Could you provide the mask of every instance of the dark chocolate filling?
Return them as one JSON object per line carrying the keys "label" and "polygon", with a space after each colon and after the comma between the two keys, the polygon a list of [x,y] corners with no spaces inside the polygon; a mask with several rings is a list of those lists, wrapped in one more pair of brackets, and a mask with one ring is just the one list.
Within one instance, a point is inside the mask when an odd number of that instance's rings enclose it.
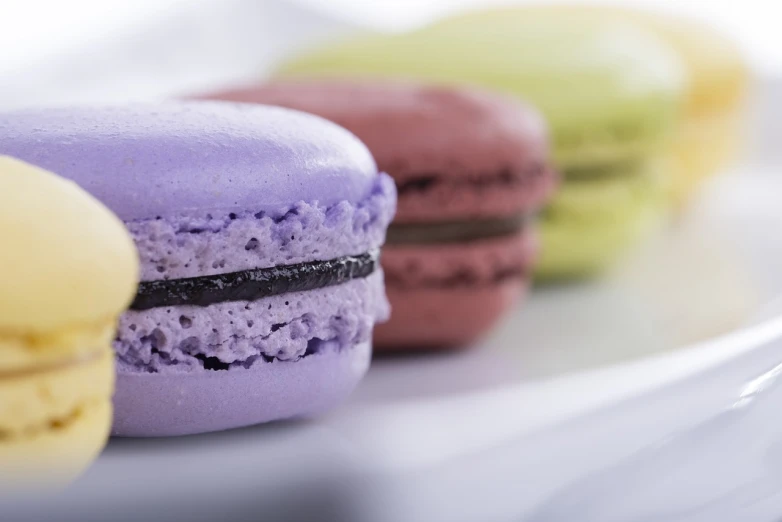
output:
{"label": "dark chocolate filling", "polygon": [[141,282],[136,297],[131,306],[135,310],[144,310],[158,307],[183,305],[206,306],[217,303],[232,301],[250,301],[291,292],[307,291],[340,284],[353,279],[364,278],[374,272],[377,264],[378,252],[374,251],[353,256],[346,256],[331,260],[246,270],[224,274],[178,279]]}
{"label": "dark chocolate filling", "polygon": [[452,186],[466,186],[475,191],[498,186],[503,187],[521,184],[539,177],[547,171],[542,164],[534,164],[523,170],[516,170],[509,168],[502,169],[489,175],[479,175],[459,177],[440,175],[436,173],[423,173],[412,176],[403,181],[397,182],[398,195],[402,196],[411,193],[427,191],[437,184],[446,183]]}
{"label": "dark chocolate filling", "polygon": [[475,273],[465,270],[458,271],[451,275],[443,278],[435,278],[419,280],[413,283],[407,282],[405,278],[400,277],[396,274],[387,271],[385,274],[385,281],[386,285],[398,288],[442,288],[469,287],[479,285],[483,285],[487,286],[500,284],[512,279],[521,278],[525,276],[525,270],[521,267],[505,267],[499,269],[488,279],[480,280]]}
{"label": "dark chocolate filling", "polygon": [[438,244],[459,243],[512,235],[522,230],[527,223],[533,217],[526,215],[518,215],[505,218],[437,223],[416,223],[392,224],[389,228],[387,234],[387,243],[396,245],[409,244]]}

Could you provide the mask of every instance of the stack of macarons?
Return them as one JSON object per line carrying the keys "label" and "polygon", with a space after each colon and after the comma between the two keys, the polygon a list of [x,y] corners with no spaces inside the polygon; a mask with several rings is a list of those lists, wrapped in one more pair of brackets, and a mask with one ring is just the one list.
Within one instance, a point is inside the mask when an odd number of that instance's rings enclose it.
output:
{"label": "stack of macarons", "polygon": [[458,347],[468,345],[486,335],[498,320],[514,306],[526,288],[538,253],[535,216],[548,201],[556,185],[556,177],[550,166],[547,128],[537,110],[501,95],[480,91],[388,82],[306,81],[254,85],[210,94],[212,98],[241,102],[279,105],[318,114],[347,128],[366,143],[382,170],[394,176],[399,194],[399,209],[381,257],[393,313],[390,321],[375,330],[375,347],[380,350]]}
{"label": "stack of macarons", "polygon": [[[641,22],[641,17],[577,7],[522,7],[474,12],[450,18],[413,32],[399,35],[365,36],[302,55],[282,65],[277,75],[287,78],[400,78],[449,85],[475,85],[518,96],[541,109],[551,129],[554,160],[564,179],[561,190],[541,216],[542,254],[536,273],[538,279],[563,279],[592,275],[611,265],[625,250],[659,224],[672,199],[682,201],[695,185],[692,180],[699,179],[718,162],[705,145],[731,141],[743,84],[740,61],[735,53],[708,52],[715,37],[666,26],[665,21]],[[725,107],[724,115],[715,106]],[[695,113],[709,116],[696,119]]]}
{"label": "stack of macarons", "polygon": [[4,241],[0,253],[0,439],[0,495],[12,489],[45,483],[57,486],[80,473],[105,445],[111,422],[111,396],[114,386],[114,356],[111,347],[119,314],[128,306],[135,292],[138,273],[137,257],[131,239],[120,221],[111,212],[75,184],[29,164],[0,155],[0,233]]}

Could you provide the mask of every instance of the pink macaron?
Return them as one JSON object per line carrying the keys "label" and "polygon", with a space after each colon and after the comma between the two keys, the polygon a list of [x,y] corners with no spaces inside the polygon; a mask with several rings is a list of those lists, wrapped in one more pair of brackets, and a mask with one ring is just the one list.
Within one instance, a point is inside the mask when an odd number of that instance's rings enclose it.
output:
{"label": "pink macaron", "polygon": [[537,251],[534,217],[551,196],[558,178],[550,167],[547,127],[538,112],[529,106],[493,93],[467,89],[416,85],[344,81],[299,81],[258,85],[210,94],[205,97],[241,102],[280,105],[320,115],[339,124],[356,134],[371,149],[380,169],[392,175],[398,188],[398,210],[381,257],[392,314],[391,321],[375,329],[374,344],[379,351],[422,348],[448,348],[469,345],[486,334],[526,291]]}

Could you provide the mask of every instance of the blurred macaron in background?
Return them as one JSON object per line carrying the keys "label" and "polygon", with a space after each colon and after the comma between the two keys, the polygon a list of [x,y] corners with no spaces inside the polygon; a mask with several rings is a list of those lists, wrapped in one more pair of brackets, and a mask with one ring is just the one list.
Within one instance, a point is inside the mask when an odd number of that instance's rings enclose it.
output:
{"label": "blurred macaron in background", "polygon": [[361,37],[308,53],[281,66],[282,77],[396,77],[449,85],[476,85],[519,97],[540,109],[551,128],[554,163],[563,175],[562,189],[540,216],[541,258],[535,272],[538,280],[569,279],[596,274],[610,266],[632,245],[659,225],[667,207],[665,195],[673,175],[664,154],[676,133],[686,92],[686,70],[673,50],[653,34],[626,20],[536,9],[512,8],[471,12],[446,19],[410,33]]}
{"label": "blurred macaron in background", "polygon": [[707,178],[734,163],[744,147],[749,93],[751,82],[749,66],[743,52],[732,38],[710,25],[696,19],[635,8],[585,3],[567,5],[549,4],[534,6],[535,11],[554,13],[559,17],[590,17],[600,20],[613,19],[627,21],[653,33],[671,47],[684,66],[687,80],[682,111],[677,131],[671,145],[671,169],[670,198],[675,208],[680,208],[693,198],[698,189]]}
{"label": "blurred macaron in background", "polygon": [[376,328],[374,339],[375,349],[382,352],[427,348],[452,348],[468,345],[485,336],[494,325],[511,310],[527,288],[537,258],[538,240],[534,217],[553,194],[557,180],[550,163],[547,126],[538,111],[509,97],[474,89],[443,87],[388,81],[334,81],[328,80],[294,81],[249,85],[204,96],[220,100],[277,105],[317,114],[346,127],[366,143],[381,169],[395,178],[399,194],[398,211],[381,256],[392,313],[391,321]]}
{"label": "blurred macaron in background", "polygon": [[112,416],[112,397],[115,379],[114,353],[111,348],[119,316],[131,302],[138,280],[138,258],[133,242],[118,218],[79,186],[52,173],[9,156],[0,156],[0,234],[4,240],[0,255],[0,445],[0,498],[10,491],[42,486],[60,487],[79,476],[100,453],[108,439]]}
{"label": "blurred macaron in background", "polygon": [[688,77],[687,88],[681,122],[672,146],[672,176],[671,195],[674,206],[680,207],[690,201],[707,178],[736,162],[745,147],[748,100],[751,78],[746,58],[733,40],[724,34],[701,22],[661,15],[644,14],[630,11],[621,13],[660,35],[677,53],[684,63]]}

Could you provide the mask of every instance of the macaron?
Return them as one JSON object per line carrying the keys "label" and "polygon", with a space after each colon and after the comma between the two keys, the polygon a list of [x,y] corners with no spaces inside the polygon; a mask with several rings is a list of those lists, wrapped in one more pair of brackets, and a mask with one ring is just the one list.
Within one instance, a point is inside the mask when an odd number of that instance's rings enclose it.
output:
{"label": "macaron", "polygon": [[687,203],[709,177],[734,163],[741,154],[750,80],[749,70],[742,53],[734,41],[713,27],[692,20],[638,11],[623,13],[657,34],[673,48],[682,60],[689,78],[681,124],[672,146],[672,166],[674,170],[670,192],[674,204],[679,207]]}
{"label": "macaron", "polygon": [[[570,171],[570,179],[561,188],[553,202],[542,212],[540,222],[542,242],[538,277],[554,279],[567,273],[568,277],[585,276],[599,272],[602,268],[611,265],[618,249],[629,249],[637,239],[646,235],[659,225],[661,212],[666,202],[666,186],[664,172],[669,163],[661,159],[657,161],[635,162],[628,163],[617,176],[607,175],[598,182],[593,177],[600,174],[587,171],[582,178],[579,171]],[[587,235],[590,241],[582,240]]]}
{"label": "macaron", "polygon": [[[399,35],[365,36],[297,57],[280,67],[278,77],[388,77],[412,79],[447,85],[478,85],[525,99],[541,110],[551,128],[554,162],[562,173],[565,192],[574,177],[579,177],[579,213],[595,214],[588,228],[565,220],[566,211],[556,222],[549,222],[545,212],[541,217],[542,258],[536,269],[536,277],[550,279],[592,275],[608,267],[649,230],[645,225],[652,207],[661,218],[666,204],[653,180],[639,182],[635,177],[651,171],[642,164],[660,154],[670,144],[679,117],[687,80],[680,59],[662,40],[630,23],[575,15],[567,16],[522,8],[510,8],[475,12],[446,19],[414,32]],[[620,202],[621,218],[601,219],[604,190],[611,193],[612,200],[624,194],[627,199]],[[618,191],[614,188],[625,181],[630,186],[654,186],[650,192]],[[594,256],[572,256],[572,251],[594,252]],[[569,202],[555,196],[553,205],[561,207]],[[575,228],[578,234],[567,234]]]}
{"label": "macaron", "polygon": [[337,404],[351,392],[369,367],[373,324],[389,315],[378,254],[394,212],[396,196],[393,180],[379,172],[369,150],[351,133],[321,118],[281,108],[224,103],[194,102],[144,105],[26,110],[0,115],[0,149],[72,179],[118,214],[135,241],[141,260],[141,282],[128,312],[122,315],[114,344],[118,371],[113,434],[125,436],[169,436],[214,431],[280,419],[318,414]]}
{"label": "macaron", "polygon": [[368,82],[302,81],[254,85],[211,94],[207,97],[236,101],[279,105],[317,114],[346,127],[366,143],[382,170],[394,176],[399,194],[398,212],[389,232],[381,259],[392,309],[391,321],[376,328],[375,343],[378,350],[466,347],[487,334],[495,323],[520,299],[527,287],[537,251],[534,217],[552,195],[557,180],[550,166],[547,126],[537,111],[510,98],[473,89],[444,88],[406,83]]}
{"label": "macaron", "polygon": [[680,207],[689,201],[703,182],[716,172],[727,167],[736,160],[742,148],[750,75],[744,56],[734,41],[714,27],[692,19],[651,11],[613,6],[551,5],[535,6],[537,10],[557,12],[561,16],[591,16],[601,19],[614,19],[631,23],[654,34],[673,50],[683,64],[687,79],[680,125],[672,142],[670,167],[672,173],[669,188],[670,197],[675,207]]}
{"label": "macaron", "polygon": [[111,345],[119,316],[135,295],[139,264],[133,243],[120,220],[98,201],[74,184],[39,168],[6,156],[0,156],[0,233],[3,239],[0,255],[0,489],[59,485],[81,473],[102,449],[108,437],[111,420],[111,396],[114,386],[114,365]]}

